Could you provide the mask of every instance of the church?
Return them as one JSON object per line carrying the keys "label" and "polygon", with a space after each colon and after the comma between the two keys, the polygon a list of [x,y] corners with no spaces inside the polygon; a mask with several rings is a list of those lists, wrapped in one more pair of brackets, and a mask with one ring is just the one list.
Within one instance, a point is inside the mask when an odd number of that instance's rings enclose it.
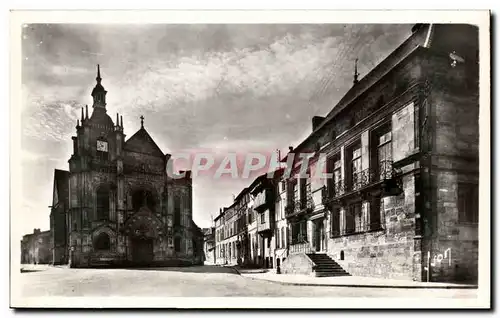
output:
{"label": "church", "polygon": [[92,91],[93,104],[90,116],[88,106],[81,109],[81,118],[76,121],[76,136],[72,136],[73,152],[69,160],[69,171],[55,170],[54,177],[53,198],[50,217],[50,230],[52,237],[52,248],[53,264],[68,264],[72,267],[127,266],[182,266],[203,264],[203,234],[192,218],[192,180],[189,170],[181,180],[168,177],[166,169],[170,154],[164,154],[146,130],[142,115],[140,129],[127,139],[124,132],[123,117],[117,114],[114,122],[107,112],[106,91],[102,83],[99,64],[97,70],[96,84]]}

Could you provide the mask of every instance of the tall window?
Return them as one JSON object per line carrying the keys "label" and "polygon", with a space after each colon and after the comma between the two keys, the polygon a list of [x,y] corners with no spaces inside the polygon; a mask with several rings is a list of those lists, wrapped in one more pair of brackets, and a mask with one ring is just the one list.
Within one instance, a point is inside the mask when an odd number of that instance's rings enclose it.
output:
{"label": "tall window", "polygon": [[299,222],[292,224],[292,244],[302,243],[307,242],[307,225],[306,221],[299,221]]}
{"label": "tall window", "polygon": [[276,229],[276,248],[280,248],[280,229]]}
{"label": "tall window", "polygon": [[286,246],[285,228],[283,228],[285,227],[281,228],[281,232],[282,248],[285,248]]}
{"label": "tall window", "polygon": [[377,134],[377,159],[378,173],[380,180],[390,179],[392,175],[392,136],[391,129],[390,125],[386,125],[379,130]]}
{"label": "tall window", "polygon": [[174,248],[176,252],[181,252],[181,238],[179,237],[175,237],[174,240]]}
{"label": "tall window", "polygon": [[381,200],[382,200],[381,196],[376,196],[372,199],[370,209],[370,229],[375,230],[380,229],[382,225],[381,222],[381,205],[382,207]]}
{"label": "tall window", "polygon": [[174,221],[173,219],[174,226],[180,226],[181,224],[181,208],[180,199],[179,195],[174,195]]}
{"label": "tall window", "polygon": [[108,188],[106,187],[102,187],[97,190],[96,199],[96,209],[97,219],[100,220],[106,220],[109,218],[110,200],[110,192]]}
{"label": "tall window", "polygon": [[134,191],[132,195],[132,206],[134,211],[138,211],[141,207],[146,207],[154,213],[155,209],[156,203],[152,193],[149,191],[143,189],[139,189],[135,191]]}
{"label": "tall window", "polygon": [[332,174],[332,178],[327,180],[327,185],[330,194],[338,195],[342,194],[341,181],[342,183],[341,176],[341,161],[340,156],[341,155],[337,154],[327,159],[327,171]]}
{"label": "tall window", "polygon": [[265,213],[261,213],[260,216],[260,220],[261,222],[259,223],[264,224],[265,222]]}
{"label": "tall window", "polygon": [[345,228],[346,234],[355,233],[361,231],[362,210],[361,206],[361,202],[358,202],[351,204],[347,207],[346,216],[346,226]]}
{"label": "tall window", "polygon": [[350,178],[351,189],[354,190],[358,189],[362,184],[361,169],[362,169],[361,162],[361,148],[359,144],[356,144],[356,145],[352,147],[349,154],[351,159],[350,162]]}
{"label": "tall window", "polygon": [[334,208],[332,212],[331,225],[331,236],[337,236],[341,234],[340,231],[340,208],[336,207],[338,208]]}
{"label": "tall window", "polygon": [[478,195],[478,184],[458,183],[458,189],[457,193],[458,197],[458,211],[459,213],[458,218],[459,222],[464,223],[478,223],[479,214]]}

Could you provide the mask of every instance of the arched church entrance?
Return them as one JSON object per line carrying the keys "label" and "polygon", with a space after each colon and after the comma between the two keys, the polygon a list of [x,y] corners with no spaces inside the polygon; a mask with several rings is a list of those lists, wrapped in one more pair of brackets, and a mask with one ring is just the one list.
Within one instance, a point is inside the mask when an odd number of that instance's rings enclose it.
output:
{"label": "arched church entrance", "polygon": [[129,236],[131,261],[134,266],[148,266],[152,264],[155,258],[154,251],[157,240],[163,227],[162,223],[146,206],[142,206],[137,213],[136,213],[129,218],[124,225],[125,229],[125,233]]}
{"label": "arched church entrance", "polygon": [[142,266],[148,266],[153,262],[154,258],[154,242],[152,238],[142,237],[131,237],[132,253],[132,260],[135,265]]}

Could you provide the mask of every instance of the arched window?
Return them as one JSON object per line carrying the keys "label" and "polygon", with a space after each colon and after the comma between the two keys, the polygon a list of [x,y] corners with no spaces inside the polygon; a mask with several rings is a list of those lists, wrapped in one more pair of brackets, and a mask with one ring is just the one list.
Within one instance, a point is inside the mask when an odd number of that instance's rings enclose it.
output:
{"label": "arched window", "polygon": [[96,208],[97,220],[107,220],[109,217],[109,213],[110,203],[109,205],[110,197],[110,192],[108,188],[106,187],[102,187],[97,190]]}
{"label": "arched window", "polygon": [[173,220],[174,226],[180,226],[181,224],[181,204],[179,195],[175,195],[174,198],[174,222]]}
{"label": "arched window", "polygon": [[134,211],[138,211],[141,207],[146,207],[153,212],[155,212],[156,203],[155,199],[153,195],[150,191],[140,189],[135,191],[134,191],[132,195],[132,203],[133,209]]}
{"label": "arched window", "polygon": [[94,241],[94,250],[104,251],[105,250],[109,250],[111,245],[109,235],[105,233],[100,233]]}

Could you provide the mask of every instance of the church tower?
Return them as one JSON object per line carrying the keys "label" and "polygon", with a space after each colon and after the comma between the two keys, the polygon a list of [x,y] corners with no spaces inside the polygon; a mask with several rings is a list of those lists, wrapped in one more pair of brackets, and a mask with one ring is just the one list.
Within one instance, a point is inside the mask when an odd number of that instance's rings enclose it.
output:
{"label": "church tower", "polygon": [[96,228],[101,228],[103,232],[108,232],[110,240],[102,245],[115,245],[116,233],[118,226],[119,213],[123,208],[123,182],[123,161],[122,154],[124,141],[123,126],[120,122],[118,113],[115,124],[107,113],[106,104],[106,96],[107,92],[101,84],[102,81],[99,64],[97,70],[96,84],[91,93],[93,99],[92,112],[89,118],[88,105],[81,109],[81,119],[77,121],[76,136],[72,137],[73,141],[73,153],[69,161],[70,171],[70,207],[67,225],[69,232],[70,259],[82,264],[92,261],[86,257],[95,244],[96,236],[95,232]]}

